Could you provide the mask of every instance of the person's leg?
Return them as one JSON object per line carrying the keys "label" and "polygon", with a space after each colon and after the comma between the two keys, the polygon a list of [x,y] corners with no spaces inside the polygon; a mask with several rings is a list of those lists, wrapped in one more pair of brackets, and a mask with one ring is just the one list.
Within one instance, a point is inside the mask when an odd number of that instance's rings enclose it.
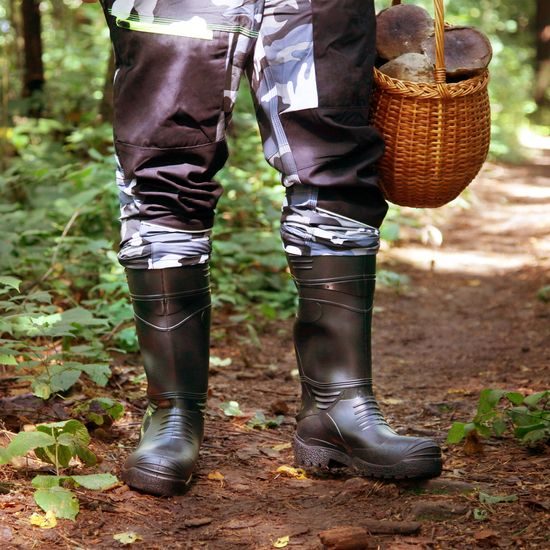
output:
{"label": "person's leg", "polygon": [[371,356],[371,325],[375,278],[375,257],[379,244],[379,231],[387,206],[377,184],[375,165],[383,150],[382,137],[367,123],[374,56],[374,11],[372,2],[361,0],[298,0],[292,3],[273,0],[267,2],[251,80],[258,106],[258,115],[267,158],[282,174],[287,193],[282,216],[281,233],[290,268],[298,289],[300,302],[294,332],[295,346],[302,386],[302,406],[299,413],[294,445],[296,464],[325,466],[336,463],[352,466],[363,475],[393,478],[435,476],[441,472],[441,455],[439,447],[429,439],[399,436],[383,419],[373,394]]}
{"label": "person's leg", "polygon": [[119,260],[126,268],[129,287],[133,302],[138,336],[147,378],[150,404],[144,419],[141,440],[137,450],[128,457],[121,476],[130,486],[155,494],[168,495],[182,492],[187,486],[196,463],[203,432],[203,413],[207,394],[210,305],[208,267],[214,210],[222,191],[214,177],[227,158],[225,127],[230,116],[242,67],[255,35],[255,5],[243,0],[243,5],[205,0],[178,2],[170,0],[106,0],[104,6],[116,55],[114,135],[118,163],[117,178],[120,191],[122,236]]}

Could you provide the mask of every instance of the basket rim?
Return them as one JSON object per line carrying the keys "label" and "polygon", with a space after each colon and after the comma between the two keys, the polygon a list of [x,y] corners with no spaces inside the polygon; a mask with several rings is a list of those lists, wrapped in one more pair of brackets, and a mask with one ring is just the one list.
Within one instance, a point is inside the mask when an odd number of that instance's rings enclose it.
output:
{"label": "basket rim", "polygon": [[431,83],[407,81],[393,78],[385,74],[375,67],[374,70],[374,79],[376,86],[384,92],[397,95],[405,95],[428,99],[439,98],[454,98],[473,94],[487,88],[489,80],[489,70],[485,69],[479,74],[458,82],[452,83]]}

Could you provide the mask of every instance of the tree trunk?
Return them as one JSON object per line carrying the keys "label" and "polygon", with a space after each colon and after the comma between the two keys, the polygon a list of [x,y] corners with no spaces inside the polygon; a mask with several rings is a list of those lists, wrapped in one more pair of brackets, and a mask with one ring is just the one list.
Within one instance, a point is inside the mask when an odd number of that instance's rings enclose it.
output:
{"label": "tree trunk", "polygon": [[550,97],[547,92],[550,87],[550,2],[547,0],[537,0],[536,5],[535,28],[536,26],[536,56],[534,98],[536,103],[541,107],[550,105]]}
{"label": "tree trunk", "polygon": [[30,106],[29,114],[36,117],[40,116],[43,108],[43,104],[42,100],[36,92],[41,92],[45,83],[42,55],[41,21],[40,8],[40,0],[22,0],[21,6],[23,25],[24,49],[25,68],[23,79],[23,97],[31,98],[34,94],[35,97]]}

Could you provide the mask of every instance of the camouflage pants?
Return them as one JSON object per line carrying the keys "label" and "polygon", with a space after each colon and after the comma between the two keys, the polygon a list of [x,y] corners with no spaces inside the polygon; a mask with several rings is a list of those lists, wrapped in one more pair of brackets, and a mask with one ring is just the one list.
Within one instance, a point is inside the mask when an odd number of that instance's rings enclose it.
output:
{"label": "camouflage pants", "polygon": [[373,254],[378,249],[379,231],[387,206],[378,187],[374,164],[384,151],[381,136],[367,123],[374,57],[375,24],[373,0],[103,0],[115,52],[117,68],[114,85],[114,133],[118,164],[117,177],[121,200],[122,240],[119,260],[129,268],[166,268],[208,261],[215,206],[223,190],[213,177],[228,158],[225,136],[242,73],[248,77],[256,105],[257,118],[267,161],[280,172],[288,193],[282,212],[282,239],[287,253],[306,255],[339,254]]}

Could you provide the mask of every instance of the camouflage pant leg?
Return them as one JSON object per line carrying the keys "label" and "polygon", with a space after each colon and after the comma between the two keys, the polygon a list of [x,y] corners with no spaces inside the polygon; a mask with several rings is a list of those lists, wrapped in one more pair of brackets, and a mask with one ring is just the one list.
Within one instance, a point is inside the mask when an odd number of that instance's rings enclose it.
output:
{"label": "camouflage pant leg", "polygon": [[116,56],[116,70],[114,86],[114,131],[122,226],[119,259],[128,268],[166,268],[205,262],[210,255],[210,231],[213,224],[215,206],[223,190],[213,177],[228,158],[224,132],[232,110],[238,84],[261,21],[261,3],[254,0],[102,0]]}
{"label": "camouflage pant leg", "polygon": [[373,2],[362,0],[266,0],[262,23],[254,54],[254,64],[250,79],[258,107],[258,117],[267,160],[282,173],[283,183],[288,189],[282,215],[281,233],[286,253],[306,255],[342,254],[375,254],[379,245],[379,227],[388,208],[378,187],[374,164],[384,151],[381,136],[368,123],[368,108],[370,100],[375,49],[375,23]]}

